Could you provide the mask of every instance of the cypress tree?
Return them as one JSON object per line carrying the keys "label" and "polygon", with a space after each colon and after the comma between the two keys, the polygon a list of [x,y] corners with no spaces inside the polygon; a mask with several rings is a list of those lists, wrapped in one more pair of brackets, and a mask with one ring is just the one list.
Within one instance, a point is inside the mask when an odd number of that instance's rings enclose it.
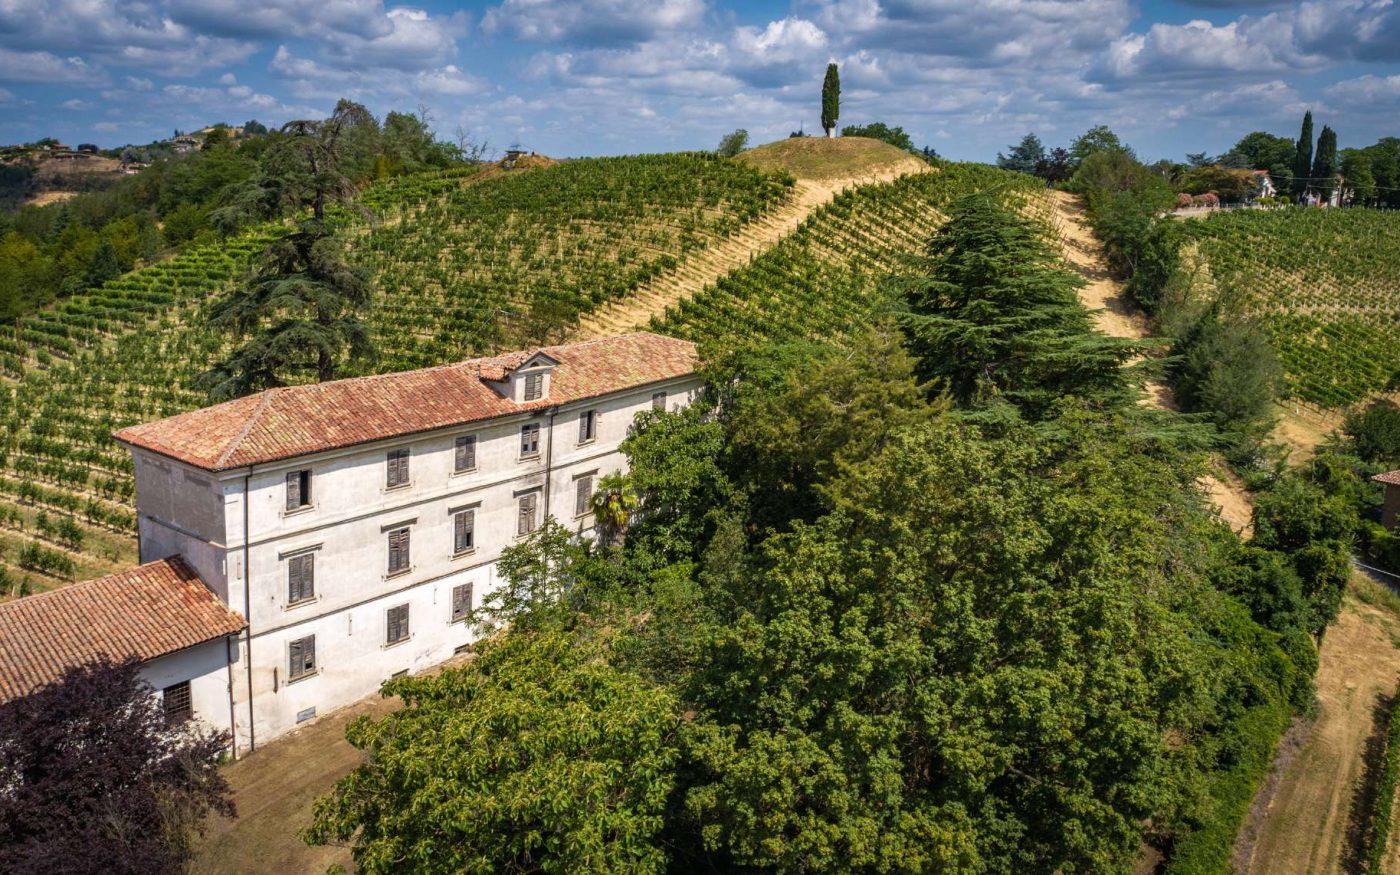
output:
{"label": "cypress tree", "polygon": [[827,68],[822,89],[821,124],[827,137],[831,137],[836,126],[839,116],[839,108],[840,86],[838,68],[835,63],[830,63]]}
{"label": "cypress tree", "polygon": [[1293,193],[1295,197],[1301,196],[1308,187],[1308,178],[1311,172],[1313,152],[1313,121],[1310,109],[1305,113],[1299,138],[1297,142],[1293,167]]}
{"label": "cypress tree", "polygon": [[1328,126],[1324,126],[1318,138],[1316,151],[1311,171],[1314,186],[1319,189],[1324,200],[1330,196],[1334,187],[1334,179],[1337,168],[1337,140],[1335,132]]}

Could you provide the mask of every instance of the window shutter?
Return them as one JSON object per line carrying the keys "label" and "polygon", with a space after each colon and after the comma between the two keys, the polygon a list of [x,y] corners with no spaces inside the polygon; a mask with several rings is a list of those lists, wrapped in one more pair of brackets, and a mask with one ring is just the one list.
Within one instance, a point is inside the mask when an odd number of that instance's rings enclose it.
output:
{"label": "window shutter", "polygon": [[302,580],[303,598],[312,598],[315,592],[314,583],[314,554],[308,554],[302,557]]}
{"label": "window shutter", "polygon": [[301,506],[302,501],[301,496],[301,472],[292,472],[286,475],[286,510],[292,510]]}
{"label": "window shutter", "polygon": [[305,652],[304,656],[305,660],[305,671],[309,672],[314,670],[316,666],[315,645],[315,636],[313,635],[305,639]]}
{"label": "window shutter", "polygon": [[294,678],[299,675],[300,671],[302,656],[302,641],[299,639],[289,643],[289,676]]}
{"label": "window shutter", "polygon": [[591,411],[585,411],[579,414],[579,435],[578,439],[580,443],[587,441],[590,437],[590,429]]}
{"label": "window shutter", "polygon": [[454,552],[461,553],[473,547],[474,511],[467,510],[457,513],[454,518]]}
{"label": "window shutter", "polygon": [[584,476],[577,481],[576,488],[576,516],[582,516],[588,513],[590,509],[590,500],[592,496],[592,476]]}
{"label": "window shutter", "polygon": [[475,467],[475,454],[476,440],[475,436],[463,436],[457,438],[455,444],[455,471],[462,471],[469,470]]}

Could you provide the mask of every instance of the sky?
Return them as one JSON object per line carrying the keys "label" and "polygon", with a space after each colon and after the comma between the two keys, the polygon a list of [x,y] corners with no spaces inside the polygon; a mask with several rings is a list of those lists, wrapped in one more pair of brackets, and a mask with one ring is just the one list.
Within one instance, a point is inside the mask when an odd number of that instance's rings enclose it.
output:
{"label": "sky", "polygon": [[484,142],[495,152],[517,146],[559,157],[714,148],[724,133],[742,126],[758,144],[799,129],[819,133],[820,84],[828,61],[841,65],[841,125],[885,120],[950,158],[987,161],[1032,130],[1049,146],[1065,145],[1089,126],[1107,123],[1146,158],[1182,159],[1187,152],[1219,154],[1252,129],[1295,137],[1305,108],[1336,129],[1342,146],[1361,146],[1400,131],[1400,1],[1382,0],[1282,3],[1263,0],[795,0],[786,3],[727,0],[504,0],[492,3],[420,2],[404,6],[381,0],[0,0],[0,144],[54,136],[71,145],[143,143],[216,122],[273,124],[325,115],[343,95],[376,111],[425,111],[440,137]]}

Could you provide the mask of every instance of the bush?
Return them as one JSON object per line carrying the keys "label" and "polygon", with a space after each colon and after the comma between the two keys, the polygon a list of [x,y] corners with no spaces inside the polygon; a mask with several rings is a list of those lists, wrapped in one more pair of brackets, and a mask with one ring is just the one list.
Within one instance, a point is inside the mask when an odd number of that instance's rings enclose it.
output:
{"label": "bush", "polygon": [[717,150],[718,154],[724,157],[735,157],[747,147],[749,136],[747,130],[740,128],[724,136],[721,140]]}
{"label": "bush", "polygon": [[1400,406],[1391,401],[1382,399],[1374,402],[1362,410],[1348,413],[1342,429],[1352,439],[1355,453],[1368,462],[1400,463]]}
{"label": "bush", "polygon": [[1400,697],[1400,687],[1391,696],[1384,752],[1379,779],[1376,783],[1372,800],[1372,807],[1365,824],[1366,852],[1365,858],[1367,875],[1386,875],[1384,865],[1393,818],[1393,806],[1397,788],[1400,784],[1400,709],[1395,706]]}

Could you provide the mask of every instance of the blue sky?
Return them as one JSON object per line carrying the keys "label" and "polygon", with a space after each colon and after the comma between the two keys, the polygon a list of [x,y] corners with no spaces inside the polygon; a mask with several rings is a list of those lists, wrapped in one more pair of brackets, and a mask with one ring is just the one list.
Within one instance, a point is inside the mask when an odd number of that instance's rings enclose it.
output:
{"label": "blue sky", "polygon": [[1055,146],[1096,123],[1109,124],[1148,158],[1220,151],[1256,128],[1295,137],[1304,108],[1338,130],[1343,147],[1400,133],[1400,2],[1377,0],[1290,3],[1218,0],[796,0],[790,3],[740,3],[733,0],[520,0],[465,4],[429,0],[401,5],[385,0],[0,0],[0,143],[52,135],[74,144],[145,142],[216,121],[277,123],[326,113],[340,95],[360,100],[375,111],[424,109],[444,137],[463,131],[499,150],[515,144],[556,156],[712,148],[726,131],[744,126],[756,142],[780,138],[800,125],[818,131],[820,81],[828,60],[842,65],[842,124],[876,120],[899,124],[949,157],[987,160],[1030,129]]}

